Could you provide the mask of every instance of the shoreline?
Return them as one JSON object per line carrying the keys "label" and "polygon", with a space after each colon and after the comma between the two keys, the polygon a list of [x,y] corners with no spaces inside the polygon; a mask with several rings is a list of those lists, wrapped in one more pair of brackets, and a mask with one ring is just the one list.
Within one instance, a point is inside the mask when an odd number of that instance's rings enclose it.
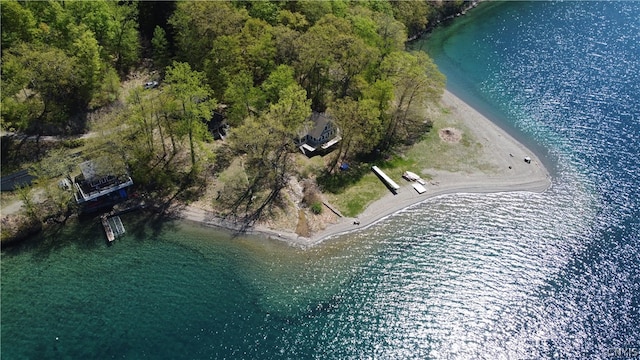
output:
{"label": "shoreline", "polygon": [[[356,218],[344,217],[309,237],[302,237],[290,231],[273,229],[258,225],[242,230],[242,225],[222,219],[203,209],[191,206],[179,210],[178,218],[209,226],[213,226],[244,234],[261,236],[286,242],[291,245],[306,248],[315,246],[329,238],[367,228],[402,210],[444,195],[469,193],[531,192],[542,193],[552,185],[550,175],[536,154],[531,151],[501,128],[472,107],[446,89],[440,103],[450,109],[452,116],[473,132],[473,135],[482,146],[479,157],[491,165],[495,171],[489,172],[477,170],[462,172],[451,172],[433,169],[423,169],[421,173],[429,173],[433,178],[426,184],[427,192],[420,195],[414,190],[410,183],[402,179],[400,189],[395,196],[390,192],[367,206],[363,213]],[[530,164],[524,161],[525,156],[531,158]],[[353,225],[357,219],[360,225]]]}

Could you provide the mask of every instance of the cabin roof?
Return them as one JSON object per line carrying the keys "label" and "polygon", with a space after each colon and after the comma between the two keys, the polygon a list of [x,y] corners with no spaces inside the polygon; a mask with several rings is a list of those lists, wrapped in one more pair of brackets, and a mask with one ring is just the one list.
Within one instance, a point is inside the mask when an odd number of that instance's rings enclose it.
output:
{"label": "cabin roof", "polygon": [[308,135],[314,138],[320,138],[320,137],[325,129],[326,125],[331,123],[332,119],[325,114],[326,113],[313,112],[310,118],[313,127],[309,132],[308,130]]}

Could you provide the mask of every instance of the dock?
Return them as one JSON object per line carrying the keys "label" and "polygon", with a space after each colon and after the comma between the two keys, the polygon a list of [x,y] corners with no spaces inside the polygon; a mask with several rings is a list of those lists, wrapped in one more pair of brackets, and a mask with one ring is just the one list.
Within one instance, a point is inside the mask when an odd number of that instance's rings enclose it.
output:
{"label": "dock", "polygon": [[373,166],[372,169],[383,181],[389,187],[394,191],[400,190],[400,186],[396,183],[381,170],[376,166]]}
{"label": "dock", "polygon": [[427,191],[425,187],[421,184],[417,183],[413,183],[412,185],[414,189],[419,193],[417,194],[422,194],[426,192]]}
{"label": "dock", "polygon": [[115,215],[116,216],[112,216],[102,215],[101,220],[108,242],[111,243],[118,237],[119,237],[125,233],[125,229],[119,216]]}

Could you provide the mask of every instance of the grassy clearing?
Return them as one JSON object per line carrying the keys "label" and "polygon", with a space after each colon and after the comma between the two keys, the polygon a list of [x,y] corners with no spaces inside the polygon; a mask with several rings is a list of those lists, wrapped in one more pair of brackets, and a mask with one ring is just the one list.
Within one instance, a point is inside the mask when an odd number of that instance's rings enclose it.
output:
{"label": "grassy clearing", "polygon": [[348,187],[341,192],[336,194],[330,193],[327,196],[328,200],[341,211],[344,216],[354,217],[360,213],[373,201],[383,196],[389,191],[373,173],[364,175],[359,181]]}
{"label": "grassy clearing", "polygon": [[[494,169],[492,165],[483,161],[479,155],[483,148],[482,144],[473,133],[473,131],[463,124],[461,120],[452,115],[450,109],[439,106],[433,115],[434,121],[432,130],[427,134],[425,134],[424,139],[415,145],[405,153],[407,157],[415,162],[416,168],[416,173],[420,173],[427,178],[429,178],[429,170],[468,173],[478,171],[487,172],[492,172]],[[462,131],[462,139],[457,143],[448,143],[441,140],[439,136],[439,131],[448,127],[452,127]]]}
{"label": "grassy clearing", "polygon": [[[378,163],[363,163],[357,168],[352,168],[346,172],[318,179],[330,202],[336,206],[344,215],[352,217],[362,213],[369,204],[390,192],[369,168],[374,165],[379,166],[389,176],[398,183],[403,173],[408,170],[419,174],[426,179],[431,179],[430,169],[442,171],[457,172],[470,172],[476,170],[487,172],[491,171],[491,165],[482,162],[478,154],[482,149],[482,144],[473,136],[471,131],[452,115],[450,109],[437,105],[432,107],[428,117],[433,118],[433,127],[430,132],[426,133],[421,141],[417,143],[402,154],[396,154],[386,161]],[[446,143],[440,139],[438,131],[447,127],[453,127],[462,131],[462,138],[459,143]]]}

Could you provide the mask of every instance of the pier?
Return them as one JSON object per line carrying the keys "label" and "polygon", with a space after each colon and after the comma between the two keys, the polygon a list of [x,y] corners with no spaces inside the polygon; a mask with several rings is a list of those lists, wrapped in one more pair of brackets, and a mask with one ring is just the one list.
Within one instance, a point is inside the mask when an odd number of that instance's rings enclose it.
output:
{"label": "pier", "polygon": [[103,226],[108,242],[111,243],[117,238],[121,236],[125,233],[125,229],[120,217],[122,215],[134,211],[147,208],[144,200],[138,199],[131,199],[119,204],[116,204],[111,212],[103,214],[101,217],[101,222]]}
{"label": "pier", "polygon": [[381,170],[376,166],[372,166],[372,169],[385,184],[395,194],[400,188],[400,186],[396,183],[388,176]]}
{"label": "pier", "polygon": [[108,243],[114,242],[117,237],[119,237],[125,233],[125,229],[119,216],[118,215],[110,216],[104,215],[101,217],[101,221],[104,228]]}

